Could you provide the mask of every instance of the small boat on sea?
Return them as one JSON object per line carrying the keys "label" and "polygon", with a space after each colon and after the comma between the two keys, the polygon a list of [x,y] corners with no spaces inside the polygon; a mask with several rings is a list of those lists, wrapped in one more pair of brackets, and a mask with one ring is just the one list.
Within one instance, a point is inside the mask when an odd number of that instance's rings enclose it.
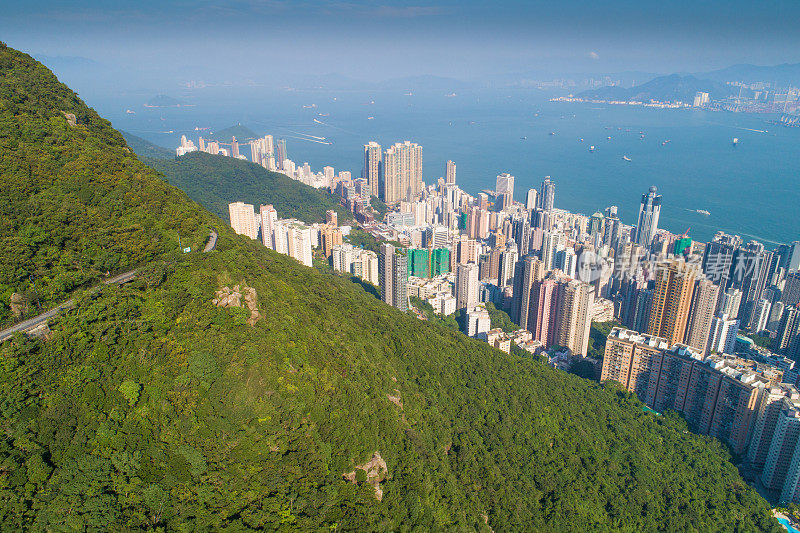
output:
{"label": "small boat on sea", "polygon": [[629,162],[632,161],[629,157],[625,155],[624,157],[623,155],[623,158],[624,160]]}
{"label": "small boat on sea", "polygon": [[595,147],[596,146],[592,145],[589,148],[590,153],[595,151]]}
{"label": "small boat on sea", "polygon": [[733,138],[732,144],[735,146],[737,145],[739,141],[738,138]]}
{"label": "small boat on sea", "polygon": [[660,144],[663,146],[671,142],[671,141],[672,140],[668,139],[664,141]]}
{"label": "small boat on sea", "polygon": [[698,209],[697,208],[696,213],[706,216],[710,216],[710,212],[706,210]]}

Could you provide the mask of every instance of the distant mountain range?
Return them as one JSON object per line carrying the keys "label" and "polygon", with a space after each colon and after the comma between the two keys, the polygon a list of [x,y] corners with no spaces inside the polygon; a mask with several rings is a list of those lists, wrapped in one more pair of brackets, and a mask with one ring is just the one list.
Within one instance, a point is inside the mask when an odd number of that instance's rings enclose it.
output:
{"label": "distant mountain range", "polygon": [[304,89],[351,90],[387,90],[410,91],[444,91],[449,92],[470,87],[477,87],[477,83],[453,78],[430,75],[409,76],[379,81],[364,81],[337,74],[330,74],[305,77],[297,82],[295,88]]}
{"label": "distant mountain range", "polygon": [[699,91],[708,92],[712,99],[723,98],[733,93],[732,87],[720,82],[710,80],[700,79],[692,75],[684,76],[673,74],[671,75],[658,77],[643,84],[628,88],[616,86],[601,88],[582,92],[577,95],[582,98],[623,101],[640,101],[647,102],[651,100],[664,101],[680,101],[689,103],[693,100],[695,93]]}
{"label": "distant mountain range", "polygon": [[797,87],[800,86],[800,63],[790,64],[786,63],[773,66],[762,66],[747,64],[740,64],[718,70],[702,73],[695,74],[699,78],[723,82],[732,81],[739,81],[747,83],[752,83],[761,81],[766,82],[772,82],[780,87],[793,86]]}

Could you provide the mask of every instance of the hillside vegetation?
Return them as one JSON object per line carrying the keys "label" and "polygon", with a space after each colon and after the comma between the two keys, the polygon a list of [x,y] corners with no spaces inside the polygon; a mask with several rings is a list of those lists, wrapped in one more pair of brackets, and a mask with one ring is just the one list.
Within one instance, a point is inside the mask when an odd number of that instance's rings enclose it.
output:
{"label": "hillside vegetation", "polygon": [[[3,238],[36,259],[40,280],[66,274],[87,278],[111,257],[121,265],[144,261],[136,281],[80,296],[75,308],[53,321],[48,339],[17,338],[0,346],[0,515],[3,528],[40,531],[83,530],[143,530],[460,531],[780,531],[765,501],[743,482],[718,441],[688,433],[680,417],[647,414],[632,394],[555,371],[528,358],[510,356],[443,326],[425,323],[385,305],[348,280],[306,268],[222,227],[216,252],[176,254],[170,250],[173,231],[198,240],[216,220],[132,156],[117,133],[31,57],[0,45],[0,111]],[[27,282],[10,252],[2,251],[3,286],[16,291]],[[140,225],[130,238],[117,237],[123,222]],[[60,110],[75,113],[78,125],[71,128]],[[230,302],[232,293],[243,294],[242,306]]]}
{"label": "hillside vegetation", "polygon": [[307,223],[324,222],[326,210],[333,209],[338,212],[340,223],[352,219],[351,214],[339,204],[338,199],[325,190],[316,189],[276,172],[271,172],[258,165],[242,160],[200,152],[192,152],[178,158],[162,159],[143,156],[143,161],[163,174],[171,184],[181,188],[194,200],[225,221],[229,220],[228,203],[242,201],[255,205],[256,209],[262,204],[273,204],[280,218],[297,218]]}

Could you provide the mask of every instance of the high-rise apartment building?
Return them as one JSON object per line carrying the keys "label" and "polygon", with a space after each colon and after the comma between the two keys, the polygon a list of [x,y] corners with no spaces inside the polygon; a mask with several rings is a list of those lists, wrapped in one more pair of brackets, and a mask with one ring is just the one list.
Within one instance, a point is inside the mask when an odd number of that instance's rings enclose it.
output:
{"label": "high-rise apartment building", "polygon": [[634,242],[644,247],[649,247],[657,231],[662,199],[661,195],[657,194],[657,187],[651,186],[648,192],[642,196],[640,208],[635,233]]}
{"label": "high-rise apartment building", "polygon": [[258,236],[259,225],[256,218],[254,205],[241,202],[229,203],[229,213],[231,226],[236,233],[241,235],[245,235],[255,240]]}
{"label": "high-rise apartment building", "polygon": [[515,182],[515,177],[507,173],[502,173],[496,177],[496,200],[501,203],[501,208],[505,209],[511,207],[513,204],[514,180]]}
{"label": "high-rise apartment building", "polygon": [[406,255],[398,253],[393,245],[383,243],[380,247],[380,253],[378,257],[378,265],[381,295],[382,301],[399,309],[404,311],[408,309],[408,290],[407,286],[408,278],[408,272],[407,259]]}
{"label": "high-rise apartment building", "polygon": [[620,328],[613,328],[606,341],[601,377],[601,381],[610,380],[619,382],[628,390],[636,393],[642,400],[655,394],[662,362],[662,352],[670,346],[666,339]]}
{"label": "high-rise apartment building", "polygon": [[274,233],[275,225],[278,219],[277,213],[272,204],[268,205],[261,205],[260,208],[261,226],[262,240],[263,245],[270,249],[275,250]]}
{"label": "high-rise apartment building", "polygon": [[591,312],[594,302],[594,291],[587,283],[576,280],[566,280],[561,282],[561,288],[559,295],[556,337],[556,344],[570,349],[573,354],[586,355],[588,346],[591,322]]}
{"label": "high-rise apartment building", "polygon": [[456,271],[456,279],[455,283],[456,295],[456,305],[457,309],[464,309],[473,307],[478,303],[479,295],[478,265],[473,263],[468,264],[458,264]]}
{"label": "high-rise apartment building", "polygon": [[554,207],[555,183],[551,180],[550,176],[546,176],[542,183],[539,201],[540,208],[545,212],[552,211]]}
{"label": "high-rise apartment building", "polygon": [[286,144],[286,139],[278,139],[276,146],[275,156],[276,158],[276,162],[280,170],[286,170],[284,163],[285,160],[289,159],[288,156]]}
{"label": "high-rise apartment building", "polygon": [[[645,399],[647,405],[658,412],[662,412],[668,409],[683,412],[694,365],[698,361],[702,361],[702,352],[684,344],[676,344],[663,352],[662,357],[661,369],[658,375],[654,393]],[[654,390],[651,385],[650,391]]]}
{"label": "high-rise apartment building", "polygon": [[446,183],[451,184],[456,184],[456,165],[452,160],[448,160],[446,164]]}
{"label": "high-rise apartment building", "polygon": [[714,313],[717,304],[719,287],[706,279],[700,279],[696,282],[690,310],[684,343],[703,353],[706,351]]}
{"label": "high-rise apartment building", "polygon": [[708,353],[725,353],[729,354],[733,353],[739,328],[739,321],[723,314],[713,318],[711,324],[711,330],[709,334]]}
{"label": "high-rise apartment building", "polygon": [[683,341],[686,329],[695,283],[698,276],[698,271],[693,265],[679,260],[672,260],[664,264],[659,264],[656,270],[655,284],[650,311],[647,333],[651,335],[666,338],[671,345]]}
{"label": "high-rise apartment building", "polygon": [[537,189],[532,188],[527,191],[526,197],[526,209],[529,210],[535,209],[537,207],[538,193]]}
{"label": "high-rise apartment building", "polygon": [[[543,263],[535,257],[529,255],[522,258],[517,264],[514,272],[513,291],[513,300],[511,314],[511,319],[523,329],[530,329],[529,324],[529,313],[531,309],[531,293],[535,283],[543,280],[545,275],[545,271]],[[502,277],[506,277],[506,272],[501,264]],[[504,266],[509,262],[503,261]]]}
{"label": "high-rise apartment building", "polygon": [[747,459],[750,466],[757,470],[763,470],[773,441],[779,415],[786,406],[785,401],[800,401],[800,395],[794,386],[786,383],[780,383],[765,388],[762,393],[756,411],[756,419],[747,453]]}
{"label": "high-rise apartment building", "polygon": [[371,194],[378,197],[382,196],[381,189],[382,161],[382,150],[381,145],[376,142],[372,141],[364,146],[364,164],[362,178],[367,180],[370,188]]}
{"label": "high-rise apartment building", "polygon": [[385,203],[395,203],[401,200],[411,200],[422,191],[422,147],[409,141],[402,143],[397,143],[388,148],[384,153],[383,164],[382,194],[380,196]]}

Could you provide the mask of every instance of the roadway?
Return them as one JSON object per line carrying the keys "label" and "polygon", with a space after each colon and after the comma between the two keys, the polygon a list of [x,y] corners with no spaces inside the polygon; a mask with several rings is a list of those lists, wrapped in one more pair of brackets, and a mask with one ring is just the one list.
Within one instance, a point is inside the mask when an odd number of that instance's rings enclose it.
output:
{"label": "roadway", "polygon": [[[0,331],[0,343],[12,338],[15,332],[28,332],[40,326],[51,318],[59,314],[64,310],[74,308],[76,301],[71,299],[48,311]],[[123,284],[132,281],[136,276],[137,270],[131,270],[102,281],[102,284],[108,285],[119,284]],[[215,250],[218,237],[217,230],[211,229],[209,236],[209,240],[203,251],[205,253]]]}

